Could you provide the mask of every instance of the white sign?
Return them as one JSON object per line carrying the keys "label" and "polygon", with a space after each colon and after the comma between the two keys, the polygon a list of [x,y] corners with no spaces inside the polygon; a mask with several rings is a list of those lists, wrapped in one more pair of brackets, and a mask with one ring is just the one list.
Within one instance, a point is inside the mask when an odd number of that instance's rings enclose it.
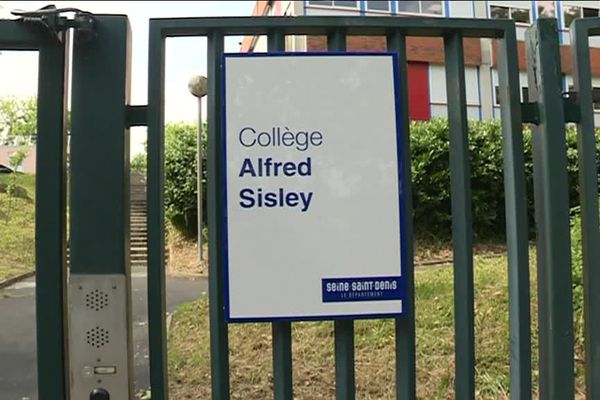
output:
{"label": "white sign", "polygon": [[225,219],[224,224],[226,240],[223,257],[226,269],[226,314],[228,321],[251,321],[298,320],[392,316],[402,314],[405,297],[403,270],[402,203],[400,193],[400,134],[395,55],[387,53],[355,54],[268,53],[264,54],[227,54],[224,59],[225,94],[224,159],[226,186]]}

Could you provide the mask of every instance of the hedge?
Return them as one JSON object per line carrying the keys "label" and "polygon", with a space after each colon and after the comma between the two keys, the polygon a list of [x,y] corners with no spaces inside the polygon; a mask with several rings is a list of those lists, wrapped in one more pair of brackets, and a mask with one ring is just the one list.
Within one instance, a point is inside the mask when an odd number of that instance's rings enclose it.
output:
{"label": "hedge", "polygon": [[[447,119],[439,118],[428,121],[412,121],[411,126],[411,153],[415,231],[418,236],[425,239],[448,240],[451,234],[451,210],[449,156],[449,132]],[[503,236],[505,231],[502,136],[500,121],[470,121],[468,134],[474,230],[479,238],[495,238]],[[196,235],[196,159],[197,129],[195,125],[179,123],[166,125],[165,152],[165,197],[166,215],[173,225],[187,235]],[[570,207],[579,205],[576,131],[572,125],[567,130],[567,144],[569,191]],[[523,133],[529,226],[531,234],[534,227],[533,170],[531,146],[531,132],[526,127]],[[204,126],[204,145],[206,149],[206,126]],[[600,145],[596,152],[600,155]]]}
{"label": "hedge", "polygon": [[[197,125],[182,123],[170,123],[165,125],[165,215],[174,227],[187,236],[195,236],[197,232],[197,137]],[[203,125],[203,138],[204,154],[206,154],[206,126]],[[204,183],[206,178],[205,165],[203,171]],[[206,222],[206,206],[203,211]],[[204,194],[206,194],[206,185],[203,185]]]}
{"label": "hedge", "polygon": [[[442,118],[429,121],[411,123],[411,143],[415,231],[420,236],[447,239],[451,231],[451,213],[449,155],[449,133],[447,120]],[[489,238],[504,234],[505,227],[502,138],[500,121],[470,121],[468,137],[470,160],[474,232],[480,237]],[[577,143],[575,126],[568,126],[566,136],[567,142],[569,197],[571,207],[579,205],[578,184]],[[531,137],[533,133],[526,127],[523,132],[528,211],[530,232],[533,232],[534,224],[533,171]],[[595,152],[600,155],[600,145]]]}

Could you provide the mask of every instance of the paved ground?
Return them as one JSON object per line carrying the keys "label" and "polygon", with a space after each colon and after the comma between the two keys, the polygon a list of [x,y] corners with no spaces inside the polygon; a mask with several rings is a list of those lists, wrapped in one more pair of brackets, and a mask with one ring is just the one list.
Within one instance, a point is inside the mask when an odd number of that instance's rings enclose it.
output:
{"label": "paved ground", "polygon": [[[25,399],[36,400],[37,396],[35,338],[35,284],[32,278],[0,291],[0,350],[0,400],[21,400]],[[145,274],[139,270],[134,271],[132,278],[133,298],[133,326],[135,365],[135,389],[148,388],[148,349],[147,345],[146,278]],[[203,292],[207,292],[207,282],[205,278],[194,279],[167,277],[167,306],[169,313],[180,303],[196,299]]]}

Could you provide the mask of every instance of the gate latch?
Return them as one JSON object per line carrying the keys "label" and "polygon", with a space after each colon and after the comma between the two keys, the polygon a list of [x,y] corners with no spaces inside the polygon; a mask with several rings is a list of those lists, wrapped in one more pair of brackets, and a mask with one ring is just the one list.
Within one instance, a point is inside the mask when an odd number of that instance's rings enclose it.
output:
{"label": "gate latch", "polygon": [[[62,42],[62,37],[59,33],[65,31],[70,28],[77,30],[80,38],[84,38],[90,40],[95,36],[93,31],[94,21],[93,15],[89,12],[74,8],[57,8],[53,5],[49,5],[34,11],[14,10],[10,12],[21,19],[18,19],[24,23],[35,24],[40,24],[46,28],[56,39]],[[68,18],[62,15],[66,13],[73,13],[73,18]]]}

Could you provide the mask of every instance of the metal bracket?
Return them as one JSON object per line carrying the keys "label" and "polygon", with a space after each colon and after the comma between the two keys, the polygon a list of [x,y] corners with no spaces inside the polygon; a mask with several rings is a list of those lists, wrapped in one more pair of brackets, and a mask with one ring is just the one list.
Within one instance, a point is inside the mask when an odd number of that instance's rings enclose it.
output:
{"label": "metal bracket", "polygon": [[[576,92],[567,92],[563,94],[563,109],[565,118],[565,122],[569,122],[578,123],[580,120],[580,110]],[[537,102],[529,102],[521,104],[522,123],[531,123],[537,125],[540,123],[539,107]]]}
{"label": "metal bracket", "polygon": [[129,128],[133,126],[147,126],[147,122],[148,106],[144,105],[127,105],[126,108],[126,126]]}
{"label": "metal bracket", "polygon": [[540,123],[538,104],[537,102],[529,102],[525,103],[521,103],[521,107],[522,123],[531,123],[536,125]]}
{"label": "metal bracket", "polygon": [[580,105],[578,101],[578,93],[573,91],[569,92],[563,93],[563,104],[564,108],[565,122],[572,122],[576,123],[580,122]]}
{"label": "metal bracket", "polygon": [[[94,20],[93,15],[89,12],[74,8],[57,8],[53,5],[49,5],[34,11],[14,10],[10,12],[14,15],[21,18],[18,20],[26,24],[40,24],[46,28],[58,41],[63,42],[61,33],[71,28],[75,29],[79,35],[87,40],[91,40],[95,36],[93,28],[94,26]],[[75,13],[71,19],[60,15],[66,13]]]}

